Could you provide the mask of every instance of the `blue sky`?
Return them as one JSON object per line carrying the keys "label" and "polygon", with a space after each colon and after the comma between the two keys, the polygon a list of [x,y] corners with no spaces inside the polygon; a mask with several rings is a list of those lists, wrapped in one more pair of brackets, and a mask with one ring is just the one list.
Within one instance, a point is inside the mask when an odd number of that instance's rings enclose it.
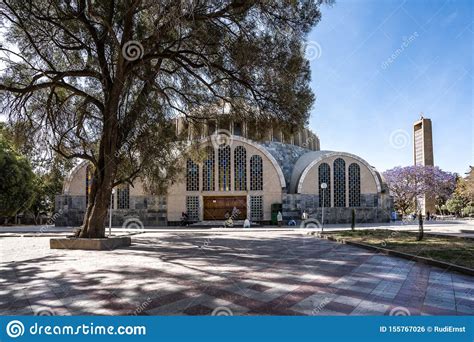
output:
{"label": "blue sky", "polygon": [[323,6],[322,11],[322,20],[309,36],[307,55],[311,57],[312,87],[317,96],[310,120],[310,127],[321,138],[321,149],[344,151],[359,155],[381,171],[400,165],[410,165],[412,161],[412,123],[419,118],[421,112],[433,122],[435,164],[447,171],[463,173],[474,163],[473,130],[473,5],[471,1],[423,1],[419,0],[403,1],[376,0],[366,1],[349,1],[339,0],[332,6]]}
{"label": "blue sky", "polygon": [[322,7],[322,19],[309,36],[307,55],[311,57],[312,87],[317,96],[310,120],[310,128],[320,136],[322,149],[350,152],[359,155],[381,171],[400,165],[410,165],[412,161],[412,123],[419,118],[420,112],[433,121],[435,164],[448,171],[463,173],[467,171],[469,165],[474,165],[473,75],[473,3],[469,0],[411,0],[407,1],[383,0],[338,0],[334,5]]}

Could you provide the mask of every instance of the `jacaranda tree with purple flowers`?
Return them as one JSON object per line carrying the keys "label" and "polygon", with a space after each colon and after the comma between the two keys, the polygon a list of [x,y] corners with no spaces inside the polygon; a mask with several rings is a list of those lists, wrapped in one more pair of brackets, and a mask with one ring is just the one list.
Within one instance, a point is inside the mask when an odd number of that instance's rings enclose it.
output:
{"label": "jacaranda tree with purple flowers", "polygon": [[438,167],[428,166],[421,166],[407,166],[403,167],[399,166],[386,171],[383,174],[389,188],[390,192],[394,199],[395,209],[404,215],[415,209],[416,198],[424,194],[435,199],[438,207],[442,205],[447,201],[454,191],[456,184],[456,175],[442,170]]}

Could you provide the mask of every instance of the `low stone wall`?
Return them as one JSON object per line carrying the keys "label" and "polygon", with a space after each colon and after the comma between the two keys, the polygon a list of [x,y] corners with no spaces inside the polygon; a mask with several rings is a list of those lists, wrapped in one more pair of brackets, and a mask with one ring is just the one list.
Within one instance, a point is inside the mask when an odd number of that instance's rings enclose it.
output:
{"label": "low stone wall", "polygon": [[[167,226],[167,215],[166,198],[163,196],[130,196],[129,204],[131,209],[113,209],[112,214],[112,225],[115,226],[133,225],[133,227],[141,226],[145,227],[150,226]],[[85,196],[80,196],[58,195],[56,198],[56,206],[59,210],[53,223],[57,226],[72,226],[76,227],[82,225],[85,212]]]}
{"label": "low stone wall", "polygon": [[[369,223],[390,222],[390,211],[381,208],[365,207],[359,207],[355,208],[324,208],[324,224],[339,223],[351,223],[352,215],[352,210],[355,209],[356,223]],[[318,208],[312,212],[309,216],[316,219],[321,222],[322,216],[322,209]]]}
{"label": "low stone wall", "polygon": [[[297,194],[284,194],[282,204],[282,213],[285,220],[295,219],[300,221],[303,210],[306,210],[311,218],[315,218],[321,221],[321,209],[319,206],[319,195]],[[361,207],[356,207],[356,222],[364,223],[379,222],[389,222],[391,209],[378,206],[381,202],[376,194],[361,194]],[[352,208],[336,208],[325,208],[325,223],[350,223],[352,215]]]}

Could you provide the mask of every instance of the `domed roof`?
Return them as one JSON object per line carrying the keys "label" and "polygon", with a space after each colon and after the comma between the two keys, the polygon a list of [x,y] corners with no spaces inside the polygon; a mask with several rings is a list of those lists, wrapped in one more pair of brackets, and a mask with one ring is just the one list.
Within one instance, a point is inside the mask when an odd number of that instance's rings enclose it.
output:
{"label": "domed roof", "polygon": [[383,181],[377,171],[368,162],[356,155],[345,152],[331,151],[311,151],[299,157],[294,166],[289,185],[288,192],[291,193],[298,193],[301,191],[302,181],[311,167],[326,158],[331,157],[348,157],[356,160],[367,167],[372,174],[376,183],[377,191],[381,193]]}
{"label": "domed roof", "polygon": [[271,142],[267,141],[265,142],[259,142],[259,144],[265,148],[275,159],[279,165],[283,173],[286,183],[288,189],[290,185],[291,178],[296,161],[300,159],[300,157],[312,151],[309,149],[294,145],[277,142]]}

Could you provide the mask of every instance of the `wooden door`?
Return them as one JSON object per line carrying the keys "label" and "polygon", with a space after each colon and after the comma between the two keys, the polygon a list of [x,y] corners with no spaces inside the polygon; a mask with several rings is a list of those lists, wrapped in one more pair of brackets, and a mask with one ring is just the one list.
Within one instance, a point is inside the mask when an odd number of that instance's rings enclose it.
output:
{"label": "wooden door", "polygon": [[204,196],[203,203],[204,201],[204,220],[226,220],[226,214],[231,215],[235,207],[238,211],[236,217],[232,218],[235,220],[244,220],[247,215],[247,200],[246,196]]}

